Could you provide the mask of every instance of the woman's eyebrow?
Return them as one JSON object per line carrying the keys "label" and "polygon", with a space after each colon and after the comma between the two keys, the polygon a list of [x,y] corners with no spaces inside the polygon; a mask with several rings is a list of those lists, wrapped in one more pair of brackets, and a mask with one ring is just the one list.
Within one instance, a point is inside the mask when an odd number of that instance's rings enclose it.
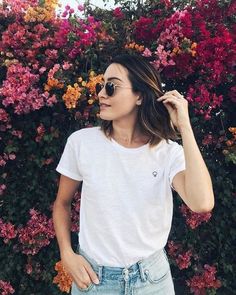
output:
{"label": "woman's eyebrow", "polygon": [[[120,78],[116,77],[110,77],[106,80],[109,81],[114,80],[118,80],[122,82],[123,82]],[[103,78],[103,80],[104,80],[104,79]]]}

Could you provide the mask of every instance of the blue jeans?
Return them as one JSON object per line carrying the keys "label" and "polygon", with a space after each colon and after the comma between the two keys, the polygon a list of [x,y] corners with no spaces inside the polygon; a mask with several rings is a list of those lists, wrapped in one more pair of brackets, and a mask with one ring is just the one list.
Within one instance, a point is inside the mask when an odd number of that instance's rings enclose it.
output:
{"label": "blue jeans", "polygon": [[72,285],[71,295],[78,295],[86,293],[89,295],[158,295],[174,295],[175,293],[169,262],[164,249],[157,251],[148,257],[139,261],[128,268],[104,266],[98,264],[91,258],[78,246],[78,253],[88,260],[99,279],[99,284],[90,283],[88,287],[83,289],[78,287],[74,282]]}

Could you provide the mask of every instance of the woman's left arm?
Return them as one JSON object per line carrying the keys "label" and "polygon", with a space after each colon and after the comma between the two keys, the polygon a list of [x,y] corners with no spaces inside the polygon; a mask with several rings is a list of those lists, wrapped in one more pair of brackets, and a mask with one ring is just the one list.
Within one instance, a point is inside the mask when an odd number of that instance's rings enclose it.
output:
{"label": "woman's left arm", "polygon": [[172,122],[180,132],[182,139],[185,158],[186,170],[177,173],[173,179],[173,186],[174,188],[186,204],[192,211],[200,213],[204,212],[208,212],[212,210],[214,206],[214,196],[211,178],[195,139],[191,125],[188,112],[188,102],[177,90],[168,92],[156,100],[163,102],[169,113]]}
{"label": "woman's left arm", "polygon": [[181,172],[177,173],[173,179],[173,186],[184,201],[192,211],[200,213],[203,212],[208,212],[212,210],[214,206],[214,196],[211,178],[207,168],[197,144],[191,126],[187,126],[180,129],[182,139],[185,158],[186,170]]}

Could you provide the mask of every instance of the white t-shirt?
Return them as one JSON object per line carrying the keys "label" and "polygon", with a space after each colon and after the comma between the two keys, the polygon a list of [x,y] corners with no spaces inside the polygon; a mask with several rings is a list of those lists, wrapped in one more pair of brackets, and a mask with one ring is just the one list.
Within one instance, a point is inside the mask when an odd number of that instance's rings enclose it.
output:
{"label": "white t-shirt", "polygon": [[185,161],[183,147],[176,142],[169,140],[169,144],[163,139],[155,148],[150,148],[148,144],[135,148],[127,148],[117,143],[114,139],[109,140],[99,127],[82,128],[72,133],[68,138],[62,156],[56,169],[59,173],[78,181],[83,181],[81,194],[79,243],[81,248],[99,264],[104,266],[127,267],[163,248],[166,244],[171,227],[173,211],[173,203],[171,186],[172,180],[176,173],[185,169]]}

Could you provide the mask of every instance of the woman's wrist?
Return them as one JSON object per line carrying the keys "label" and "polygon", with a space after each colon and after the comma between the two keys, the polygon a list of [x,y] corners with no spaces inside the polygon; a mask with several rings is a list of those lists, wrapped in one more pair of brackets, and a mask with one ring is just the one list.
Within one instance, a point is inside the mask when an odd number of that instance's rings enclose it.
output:
{"label": "woman's wrist", "polygon": [[76,254],[75,253],[72,248],[73,247],[69,246],[68,247],[61,249],[60,252],[61,259],[64,259],[62,258],[72,254]]}

